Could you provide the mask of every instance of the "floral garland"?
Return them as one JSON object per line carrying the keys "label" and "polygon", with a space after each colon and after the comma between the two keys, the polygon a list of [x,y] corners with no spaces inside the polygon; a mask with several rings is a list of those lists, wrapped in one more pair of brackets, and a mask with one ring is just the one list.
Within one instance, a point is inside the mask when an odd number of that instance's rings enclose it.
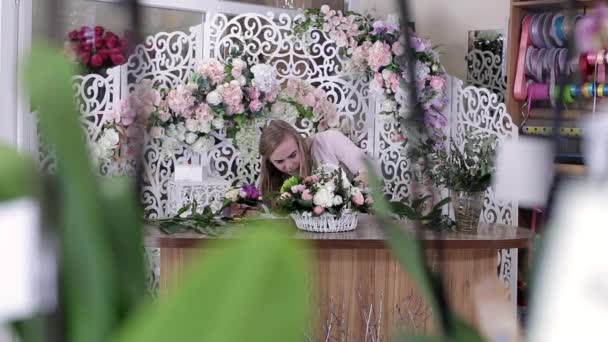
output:
{"label": "floral garland", "polygon": [[148,82],[134,91],[134,96],[141,105],[150,109],[144,113],[151,137],[161,141],[164,149],[169,152],[183,145],[198,153],[205,151],[212,143],[210,134],[214,130],[225,130],[229,138],[234,138],[236,144],[243,149],[242,153],[246,162],[252,162],[252,154],[257,154],[256,133],[255,129],[256,123],[274,118],[309,118],[319,130],[339,127],[339,118],[334,104],[327,100],[324,92],[303,81],[289,80],[284,88],[280,86],[274,68],[266,64],[250,64],[238,56],[231,56],[223,63],[213,59],[198,62],[189,81],[169,90],[157,90]]}
{"label": "floral garland", "polygon": [[[429,40],[421,38],[410,32],[410,46],[415,50],[416,62],[416,78],[413,83],[417,87],[418,93],[417,105],[409,103],[407,88],[411,83],[408,76],[407,62],[404,52],[405,37],[400,35],[398,20],[392,15],[383,20],[349,11],[346,16],[340,11],[334,11],[325,5],[318,9],[307,9],[302,19],[294,27],[295,37],[304,37],[312,29],[322,30],[340,48],[343,55],[350,59],[346,69],[353,72],[366,74],[372,79],[371,92],[381,97],[381,113],[393,116],[399,124],[408,121],[415,106],[419,105],[425,115],[425,124],[430,134],[430,138],[436,143],[441,143],[445,138],[444,130],[447,125],[447,119],[441,112],[447,101],[445,90],[446,73],[439,60],[439,56],[432,46]],[[395,142],[405,142],[409,139],[423,140],[416,136],[417,132],[407,130],[408,137],[398,134],[391,139]]]}

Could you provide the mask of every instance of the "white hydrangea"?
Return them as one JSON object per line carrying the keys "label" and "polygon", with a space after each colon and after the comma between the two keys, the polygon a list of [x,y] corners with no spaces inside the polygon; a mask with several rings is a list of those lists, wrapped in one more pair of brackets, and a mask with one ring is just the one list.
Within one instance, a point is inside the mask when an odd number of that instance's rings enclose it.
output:
{"label": "white hydrangea", "polygon": [[337,195],[333,198],[332,202],[334,206],[337,206],[342,204],[343,202],[343,200],[341,196]]}
{"label": "white hydrangea", "polygon": [[211,143],[208,139],[201,137],[195,142],[195,143],[190,146],[191,150],[196,153],[202,153],[207,150]]}
{"label": "white hydrangea", "polygon": [[165,134],[166,136],[171,138],[176,136],[177,134],[177,130],[175,125],[174,124],[170,124],[165,131]]}
{"label": "white hydrangea", "polygon": [[211,123],[209,122],[200,122],[197,128],[199,132],[207,134],[208,133],[211,131]]}
{"label": "white hydrangea", "polygon": [[185,136],[185,142],[188,144],[192,144],[196,142],[198,138],[198,136],[197,134],[192,132],[188,132]]}
{"label": "white hydrangea", "polygon": [[251,69],[252,74],[253,72],[254,77],[252,81],[252,84],[257,87],[260,91],[264,92],[268,92],[272,90],[277,84],[276,74],[275,69],[271,65],[263,64],[255,64]]}
{"label": "white hydrangea", "polygon": [[324,208],[328,208],[332,206],[333,200],[333,192],[329,191],[326,187],[321,187],[315,194],[313,198],[313,202],[315,205],[320,206]]}

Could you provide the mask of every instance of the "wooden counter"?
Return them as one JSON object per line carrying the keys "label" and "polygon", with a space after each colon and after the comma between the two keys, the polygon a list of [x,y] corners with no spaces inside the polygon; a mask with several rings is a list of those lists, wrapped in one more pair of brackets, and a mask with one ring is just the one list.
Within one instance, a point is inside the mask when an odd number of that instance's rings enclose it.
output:
{"label": "wooden counter", "polygon": [[[328,333],[340,341],[375,341],[379,335],[383,341],[390,341],[391,333],[398,327],[417,331],[421,333],[432,330],[432,313],[422,300],[409,277],[384,243],[382,230],[376,225],[373,217],[361,216],[356,231],[341,233],[311,233],[294,230],[294,238],[307,240],[314,249],[317,287],[314,299],[318,307],[316,320],[318,324],[315,334],[321,342]],[[497,250],[527,247],[532,236],[528,229],[492,224],[481,224],[476,234],[452,232],[438,235],[426,231],[424,235],[427,259],[432,270],[442,272],[449,301],[455,310],[474,325],[477,321],[472,296],[472,288],[481,278],[497,276]],[[206,242],[217,239],[194,233],[163,234],[155,227],[148,227],[145,238],[146,247],[161,247],[161,296],[165,295],[177,280],[190,255],[205,250]],[[236,225],[219,239],[237,238],[238,232],[246,228]],[[403,230],[413,232],[412,228],[403,223]],[[286,220],[284,225],[292,225],[291,221]]]}

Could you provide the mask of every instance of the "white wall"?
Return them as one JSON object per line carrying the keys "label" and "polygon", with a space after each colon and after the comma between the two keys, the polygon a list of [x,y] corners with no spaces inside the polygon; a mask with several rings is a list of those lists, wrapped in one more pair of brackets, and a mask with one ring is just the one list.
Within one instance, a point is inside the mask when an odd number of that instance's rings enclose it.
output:
{"label": "white wall", "polygon": [[[408,0],[416,27],[416,31],[421,35],[431,39],[434,45],[440,45],[441,58],[442,62],[450,74],[462,79],[466,78],[466,64],[465,60],[468,42],[468,31],[483,29],[506,29],[509,7],[509,0]],[[379,15],[398,12],[397,2],[389,0],[358,0],[357,11],[375,9]]]}

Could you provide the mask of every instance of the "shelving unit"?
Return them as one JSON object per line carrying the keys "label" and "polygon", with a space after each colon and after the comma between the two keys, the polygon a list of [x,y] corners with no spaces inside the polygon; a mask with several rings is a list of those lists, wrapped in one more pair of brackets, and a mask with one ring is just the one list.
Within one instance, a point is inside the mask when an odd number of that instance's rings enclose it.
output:
{"label": "shelving unit", "polygon": [[[526,15],[531,14],[551,11],[556,12],[564,9],[562,0],[543,0],[517,1],[511,0],[510,5],[510,19],[508,31],[507,56],[507,89],[505,103],[508,111],[512,116],[513,122],[519,126],[523,121],[522,112],[523,101],[519,101],[514,98],[514,85],[517,66],[521,32],[522,32],[522,22]],[[585,165],[561,164],[556,164],[557,171],[563,174],[577,176],[582,176],[585,172]],[[532,108],[530,118],[549,120],[553,118],[553,109],[548,107],[542,108]],[[572,107],[563,112],[563,120],[576,120],[589,111],[587,108]],[[576,0],[576,8],[581,12],[587,12],[597,2],[593,0]]]}

